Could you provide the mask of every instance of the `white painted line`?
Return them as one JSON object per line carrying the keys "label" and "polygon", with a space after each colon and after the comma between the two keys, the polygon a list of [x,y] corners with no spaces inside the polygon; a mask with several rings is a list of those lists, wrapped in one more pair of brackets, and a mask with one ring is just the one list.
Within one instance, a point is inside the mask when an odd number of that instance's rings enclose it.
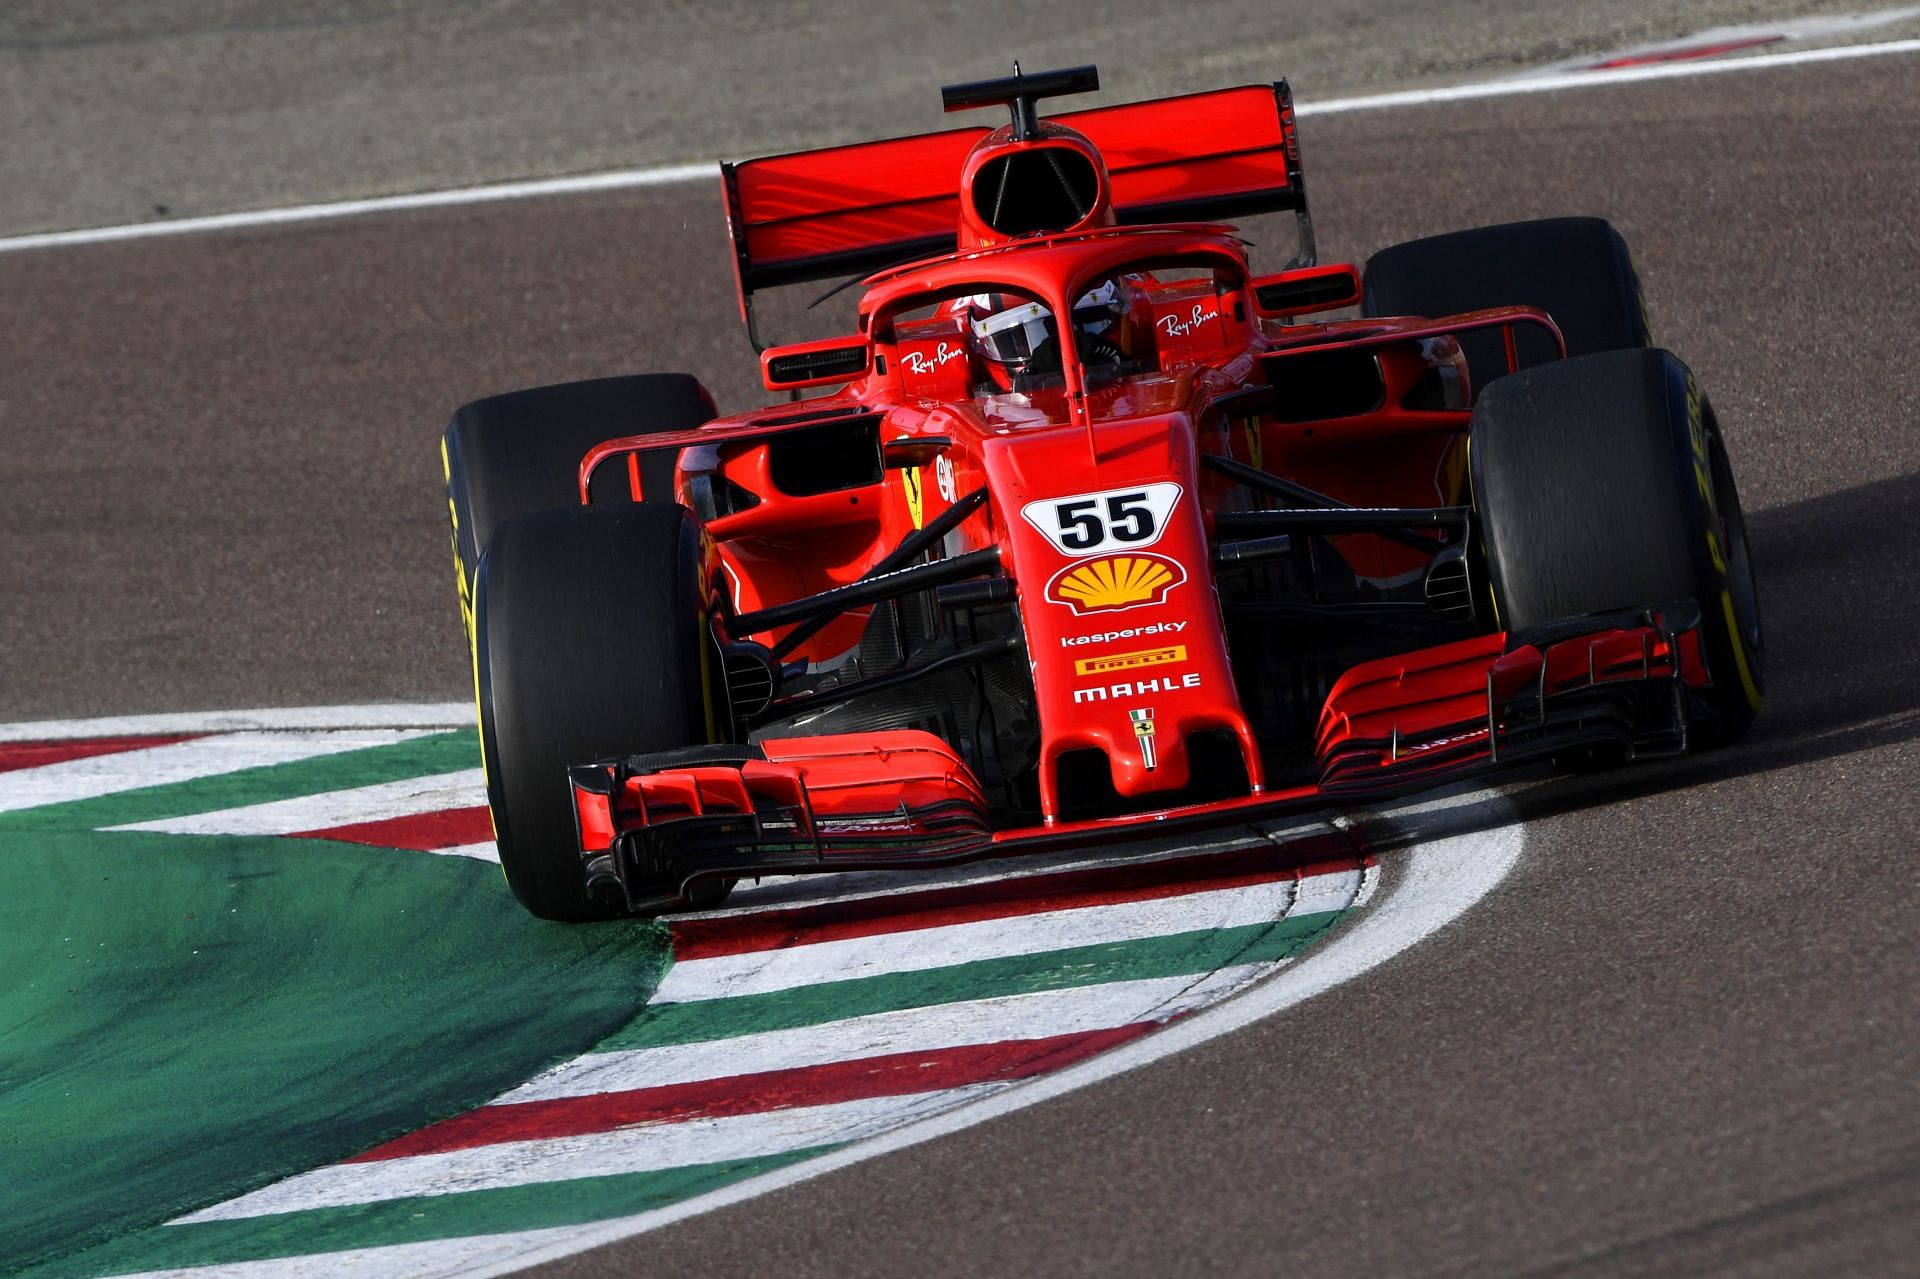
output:
{"label": "white painted line", "polygon": [[117,1279],[451,1279],[479,1272],[502,1273],[503,1258],[517,1255],[517,1250],[547,1247],[567,1249],[554,1255],[568,1255],[567,1241],[578,1231],[578,1227],[555,1227],[509,1235],[479,1235],[336,1252],[147,1271],[123,1275]]}
{"label": "white painted line", "polygon": [[1566,72],[1602,68],[1613,61],[1671,55],[1743,41],[1827,39],[1847,36],[1920,17],[1920,5],[1856,14],[1830,15],[1764,23],[1729,25],[1703,29],[1678,38],[1626,47],[1604,54],[1571,58],[1519,72],[1508,78],[1534,78]]}
{"label": "white painted line", "polygon": [[1455,86],[1395,92],[1299,105],[1296,114],[1301,117],[1437,104],[1529,94],[1815,64],[1920,52],[1920,38],[1872,44],[1837,46],[1716,61],[1692,61],[1598,71],[1594,70]]}
{"label": "white painted line", "polygon": [[[0,252],[62,247],[210,231],[233,230],[409,210],[675,184],[717,176],[717,160],[559,178],[519,181],[406,195],[313,204],[135,224],[0,237]],[[1723,61],[1694,61],[1601,71],[1584,71],[1301,103],[1296,110],[1301,117],[1453,102],[1731,72],[1748,71],[1920,52],[1920,38],[1742,57]]]}
{"label": "white painted line", "polygon": [[31,234],[0,239],[0,252],[129,240],[154,236],[252,228],[422,209],[667,185],[718,177],[718,161],[701,162],[546,179],[522,180],[462,188],[247,211],[109,227]]}
{"label": "white painted line", "polygon": [[109,830],[151,831],[187,835],[281,835],[477,806],[486,802],[483,770],[475,768],[199,814],[105,828]]}
{"label": "white painted line", "polygon": [[498,864],[499,860],[497,845],[490,840],[484,842],[462,845],[439,849],[427,850],[434,855],[463,857]]}
{"label": "white painted line", "polygon": [[39,767],[0,773],[0,813],[180,782],[193,781],[231,772],[393,744],[429,735],[426,730],[361,729],[345,731],[303,732],[266,732],[216,735],[170,745],[64,761]]}
{"label": "white painted line", "polygon": [[638,1172],[657,1171],[785,1154],[831,1143],[866,1140],[935,1112],[1011,1085],[989,1083],[953,1089],[656,1125],[640,1125],[597,1134],[516,1142],[367,1163],[330,1165],[175,1220],[174,1224],[232,1220],[418,1196],[431,1196]]}
{"label": "white painted line", "polygon": [[1295,882],[1296,891],[1289,912],[1290,918],[1355,908],[1365,904],[1370,899],[1378,878],[1377,869],[1368,869],[1317,874]]}
{"label": "white painted line", "polygon": [[[975,961],[1274,922],[1290,914],[1296,886],[1291,878],[1263,885],[1207,891],[1141,901],[1043,912],[677,962],[668,970],[653,998],[655,1005],[721,999],[811,987],[821,983],[946,968]],[[1349,872],[1353,892],[1359,890],[1360,874]]]}
{"label": "white painted line", "polygon": [[328,706],[120,716],[0,724],[0,742],[44,741],[173,734],[388,728],[413,728],[440,731],[473,727],[476,719],[472,701],[440,703],[405,703],[349,706]]}
{"label": "white painted line", "polygon": [[587,1054],[552,1069],[489,1104],[508,1105],[667,1086],[807,1067],[908,1052],[924,1052],[1097,1030],[1171,1018],[1209,1004],[1270,971],[1270,964],[1234,966],[1206,974],[1110,982],[877,1013],[828,1023],[655,1048]]}

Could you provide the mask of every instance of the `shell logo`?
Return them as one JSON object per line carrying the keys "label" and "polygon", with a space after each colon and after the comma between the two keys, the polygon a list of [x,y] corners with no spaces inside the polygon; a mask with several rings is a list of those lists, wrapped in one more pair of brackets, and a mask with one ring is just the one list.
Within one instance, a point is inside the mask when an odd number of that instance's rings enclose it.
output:
{"label": "shell logo", "polygon": [[1045,594],[1050,601],[1067,606],[1080,615],[1161,603],[1170,589],[1186,581],[1186,572],[1178,562],[1157,554],[1135,553],[1099,557],[1073,564],[1057,573],[1048,585]]}

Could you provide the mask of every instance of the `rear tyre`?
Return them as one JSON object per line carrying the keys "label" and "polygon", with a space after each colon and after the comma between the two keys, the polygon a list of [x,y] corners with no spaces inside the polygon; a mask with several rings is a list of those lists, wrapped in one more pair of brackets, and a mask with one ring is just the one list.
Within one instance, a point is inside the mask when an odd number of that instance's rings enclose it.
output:
{"label": "rear tyre", "polygon": [[551,920],[589,920],[619,916],[620,906],[588,897],[578,846],[567,766],[608,758],[713,742],[724,702],[706,614],[707,595],[697,523],[682,506],[630,504],[543,512],[504,525],[494,534],[477,573],[475,654],[482,751],[500,860],[512,891],[532,913]]}
{"label": "rear tyre", "polygon": [[[1639,282],[1625,241],[1611,225],[1599,218],[1565,218],[1505,224],[1445,234],[1396,245],[1373,255],[1365,266],[1363,315],[1439,317],[1494,307],[1525,305],[1545,310],[1561,330],[1569,356],[1649,346],[1650,339]],[[1483,387],[1506,372],[1504,342],[1498,330],[1461,335],[1474,387]],[[1535,326],[1518,326],[1514,332],[1522,368],[1556,357],[1551,338]]]}
{"label": "rear tyre", "polygon": [[[469,641],[473,637],[472,586],[479,559],[494,531],[505,523],[537,511],[580,505],[577,470],[588,449],[615,437],[689,429],[710,420],[716,412],[711,397],[692,376],[676,373],[610,377],[523,390],[475,401],[457,410],[444,433],[442,447],[460,603]],[[643,458],[642,488],[649,500],[672,501],[673,457],[664,454]],[[604,481],[596,478],[594,502],[628,502],[631,492],[622,475],[609,473]]]}
{"label": "rear tyre", "polygon": [[1498,624],[1513,633],[1578,615],[1697,601],[1712,688],[1705,696],[1715,721],[1701,726],[1705,740],[1732,741],[1749,727],[1763,697],[1761,626],[1747,539],[1733,475],[1718,428],[1685,366],[1664,350],[1636,350],[1596,354],[1521,371],[1488,387],[1473,411],[1470,438],[1471,488]]}

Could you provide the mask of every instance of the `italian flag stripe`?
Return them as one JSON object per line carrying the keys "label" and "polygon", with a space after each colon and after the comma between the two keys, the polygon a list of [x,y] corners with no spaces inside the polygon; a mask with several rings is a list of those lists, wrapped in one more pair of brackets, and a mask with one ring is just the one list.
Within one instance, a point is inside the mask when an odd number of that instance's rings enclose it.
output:
{"label": "italian flag stripe", "polygon": [[636,1050],[587,1053],[501,1096],[494,1107],[726,1078],[750,1061],[758,1070],[792,1070],[876,1054],[931,1051],[972,1044],[1036,1037],[1065,1026],[1099,1029],[1150,1020],[1162,1022],[1213,1002],[1272,970],[1268,966],[1251,963],[1197,977],[1190,975],[1102,983],[1000,997],[965,1000],[867,1015],[817,1025],[744,1034],[734,1038]]}
{"label": "italian flag stripe", "polygon": [[[396,1198],[278,1215],[226,1218],[147,1231],[89,1253],[87,1270],[72,1273],[158,1276],[188,1271],[200,1279],[228,1273],[239,1279],[308,1275],[359,1275],[391,1278],[441,1272],[460,1251],[439,1246],[426,1250],[409,1249],[388,1257],[365,1251],[493,1234],[579,1225],[663,1207],[721,1187],[830,1152],[835,1146],[799,1147],[777,1156],[689,1165],[662,1172],[627,1173],[440,1195]],[[261,1267],[249,1263],[301,1259]]]}
{"label": "italian flag stripe", "polygon": [[[373,1157],[312,1171],[181,1220],[187,1222],[295,1212],[406,1195],[441,1195],[635,1171],[663,1171],[684,1164],[777,1156],[832,1133],[836,1144],[867,1139],[974,1098],[1144,1033],[1155,1025],[1140,1022],[1110,1029],[936,1054],[893,1054],[896,1060],[785,1072],[785,1080],[756,1079],[754,1071],[658,1092],[652,1097],[611,1098],[596,1117],[582,1104],[503,1106],[527,1122],[489,1116],[428,1130],[425,1152],[412,1152],[405,1139],[370,1152]],[[771,1083],[784,1086],[774,1108],[726,1108],[717,1100],[730,1091],[745,1093]],[[1283,959],[1296,944],[1274,949],[1240,944],[1238,955]],[[685,1114],[644,1115],[646,1104],[683,1109]],[[1061,954],[1084,982],[1091,976],[1070,952]],[[637,1106],[638,1118],[622,1117],[622,1106]],[[1193,972],[1213,972],[1220,964],[1205,964]],[[492,1128],[492,1141],[471,1141]],[[1118,950],[1143,943],[1112,943]],[[721,1106],[709,1115],[702,1106]]]}
{"label": "italian flag stripe", "polygon": [[57,825],[65,829],[141,824],[281,801],[285,799],[471,769],[476,755],[472,731],[355,730],[221,734],[165,746],[73,761],[0,775],[0,824]]}
{"label": "italian flag stripe", "polygon": [[115,737],[38,742],[0,742],[0,772],[10,772],[137,750],[145,750],[191,740],[202,734],[176,734],[161,736]]}
{"label": "italian flag stripe", "polygon": [[824,979],[813,986],[759,995],[650,1006],[631,1023],[599,1045],[602,1051],[724,1039],[751,1032],[819,1025],[852,1016],[931,1006],[988,995],[1008,995],[1076,987],[1095,983],[1205,973],[1242,964],[1283,960],[1307,946],[1338,921],[1338,914],[1328,913],[1262,924],[1103,943],[1055,951],[995,957],[909,975],[884,974],[849,980]]}
{"label": "italian flag stripe", "polygon": [[[1187,973],[1207,984],[1214,973],[1258,974],[1285,960],[1339,919],[1339,910],[1287,916],[1299,893],[1291,886],[1276,898],[1262,885],[1239,891],[1262,898],[1262,921],[1160,934],[1169,904],[1199,905],[1203,917],[1217,918],[1228,890],[1202,889],[1134,914],[1140,903],[1063,910],[947,927],[987,934],[1044,920],[1055,933],[1104,936],[1095,944],[977,959],[935,968],[918,965],[756,994],[655,1005],[590,1058],[637,1049],[640,1027],[676,1021],[717,1052],[736,1049],[726,1075],[593,1093],[499,1102],[375,1149],[355,1159],[295,1177],[182,1219],[181,1224],[294,1214],[403,1197],[451,1195],[787,1155],[799,1149],[873,1137],[1146,1033],[1187,1007],[1186,1001],[1114,1025],[1090,1027],[1079,1015],[1113,1010],[1088,989],[1125,982],[1137,996],[1153,993],[1140,983]],[[753,1052],[796,1024],[820,1028],[823,1039],[851,1046],[848,1021],[917,1007],[930,1019],[948,1006],[1046,990],[1059,992],[1053,1008],[1065,1028],[1049,1034],[883,1052],[853,1050],[846,1058],[787,1067]],[[1358,861],[1310,879],[1315,903],[1355,900],[1365,881]],[[821,961],[849,943],[829,942],[757,953],[820,976]],[[963,954],[980,950],[979,937],[950,939]],[[732,962],[745,956],[719,956],[686,967]],[[1216,998],[1234,988],[1214,978],[1210,992]],[[875,936],[852,941],[862,946],[890,940]],[[909,954],[896,948],[885,952],[898,962]],[[922,941],[935,929],[904,934]],[[1076,1010],[1066,991],[1087,1001]]]}
{"label": "italian flag stripe", "polygon": [[[464,768],[454,772],[404,778],[346,789],[333,789],[270,802],[118,825],[107,829],[138,830],[187,835],[306,835],[332,837],[330,831],[411,819],[443,819],[448,813],[471,811],[473,797],[484,792],[484,774],[479,768]],[[353,823],[341,823],[338,815],[344,812],[354,815]]]}
{"label": "italian flag stripe", "polygon": [[556,1099],[486,1106],[384,1145],[346,1162],[361,1163],[525,1141],[608,1133],[625,1127],[759,1114],[802,1106],[899,1096],[1023,1078],[1055,1069],[1139,1037],[1160,1023],[1141,1022],[1099,1030],[866,1057],[673,1085]]}
{"label": "italian flag stripe", "polygon": [[407,1196],[440,1195],[638,1172],[664,1172],[689,1166],[780,1156],[821,1144],[824,1137],[836,1144],[864,1140],[1009,1085],[978,1084],[967,1087],[793,1108],[767,1113],[615,1130],[583,1136],[509,1142],[493,1146],[359,1164],[336,1164],[309,1172],[180,1219],[184,1224],[345,1206]]}
{"label": "italian flag stripe", "polygon": [[823,981],[849,982],[871,977],[892,977],[1026,955],[1043,955],[1145,938],[1264,926],[1287,912],[1293,896],[1291,881],[1270,881],[1245,888],[1196,892],[1174,897],[999,917],[986,922],[950,925],[674,963],[653,998],[656,1004],[742,999],[788,991],[803,992]]}
{"label": "italian flag stripe", "polygon": [[491,855],[493,834],[490,811],[485,804],[361,821],[327,828],[290,832],[297,837],[327,839],[378,847],[433,852],[485,842]]}

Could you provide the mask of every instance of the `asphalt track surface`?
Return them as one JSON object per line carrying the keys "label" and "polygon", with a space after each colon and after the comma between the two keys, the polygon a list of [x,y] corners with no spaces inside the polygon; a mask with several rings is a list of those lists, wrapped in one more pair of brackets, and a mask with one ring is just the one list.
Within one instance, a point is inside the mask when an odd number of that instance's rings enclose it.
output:
{"label": "asphalt track surface", "polygon": [[[1462,922],[1364,979],[1227,1039],[1011,1117],[551,1267],[553,1273],[1259,1273],[1910,1274],[1920,1215],[1920,964],[1912,938],[1920,656],[1907,638],[1920,620],[1920,368],[1912,358],[1920,271],[1920,59],[1893,58],[1308,120],[1302,128],[1324,259],[1365,252],[1408,235],[1515,217],[1597,211],[1623,228],[1646,276],[1655,334],[1693,363],[1726,428],[1750,516],[1767,617],[1772,702],[1748,743],[1720,755],[1520,789],[1530,850],[1509,881]],[[0,638],[4,718],[459,695],[465,682],[444,552],[434,436],[453,403],[510,386],[653,367],[688,367],[734,407],[754,397],[709,188],[671,188],[0,257],[4,477],[0,477]]]}

